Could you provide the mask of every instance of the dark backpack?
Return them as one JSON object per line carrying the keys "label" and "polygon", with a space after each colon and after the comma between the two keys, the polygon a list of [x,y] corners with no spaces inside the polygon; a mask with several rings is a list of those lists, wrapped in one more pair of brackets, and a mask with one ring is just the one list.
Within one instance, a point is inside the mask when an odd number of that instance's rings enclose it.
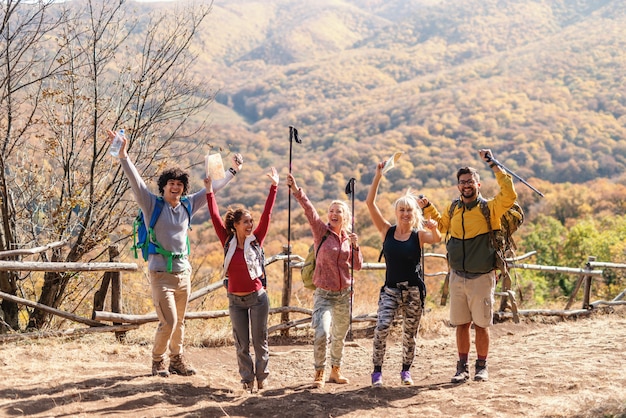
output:
{"label": "dark backpack", "polygon": [[[138,250],[141,250],[142,258],[147,261],[150,254],[163,254],[168,260],[168,272],[172,271],[172,262],[173,258],[180,258],[185,255],[188,255],[190,251],[189,237],[187,236],[187,253],[175,253],[163,249],[157,240],[153,229],[163,209],[165,202],[162,196],[156,198],[156,203],[147,229],[143,212],[141,208],[133,223],[133,245],[131,249],[134,253],[134,257],[138,258]],[[186,209],[188,216],[188,229],[191,229],[191,203],[187,197],[181,197],[181,203]]]}
{"label": "dark backpack", "polygon": [[[496,250],[496,268],[504,274],[507,270],[507,264],[505,258],[514,254],[517,247],[513,235],[523,222],[525,216],[523,210],[517,201],[514,202],[513,206],[504,213],[501,218],[501,229],[497,230],[493,230],[491,223],[490,212],[487,202],[487,200],[480,198],[479,203],[482,213],[486,220],[489,230],[491,246]],[[449,210],[449,219],[451,220],[455,208],[459,203],[460,199],[456,198],[452,203]]]}
{"label": "dark backpack", "polygon": [[316,250],[314,244],[310,245],[309,251],[305,259],[303,266],[301,270],[301,277],[305,288],[312,290],[317,289],[313,282],[313,278],[316,265],[316,258],[320,248],[323,243],[327,238],[329,234],[328,230],[322,238],[319,245]]}

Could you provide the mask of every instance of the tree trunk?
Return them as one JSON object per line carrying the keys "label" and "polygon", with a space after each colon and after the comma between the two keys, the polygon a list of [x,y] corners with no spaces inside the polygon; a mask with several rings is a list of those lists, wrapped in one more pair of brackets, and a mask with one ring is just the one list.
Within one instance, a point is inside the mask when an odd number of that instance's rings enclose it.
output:
{"label": "tree trunk", "polygon": [[[68,280],[68,275],[64,273],[54,272],[47,272],[44,276],[44,282],[38,303],[54,308],[58,308],[65,290]],[[28,328],[37,329],[41,329],[51,320],[51,314],[39,309],[34,309],[29,319]]]}
{"label": "tree trunk", "polygon": [[[14,213],[13,209],[14,205],[11,197],[8,192],[5,175],[0,175],[0,238],[0,251],[9,249],[14,241],[15,229],[15,223],[11,220]],[[19,330],[18,313],[18,305],[14,302],[3,300],[0,306],[2,311],[2,315],[3,321],[0,326],[0,332],[4,333],[8,331],[7,326],[14,330]],[[17,295],[17,272],[0,271],[0,290],[11,295]],[[0,159],[0,173],[5,173],[4,155]]]}
{"label": "tree trunk", "polygon": [[[4,300],[0,304],[2,311],[2,317],[4,322],[0,328],[0,332],[4,333],[9,330],[4,324],[8,325],[12,330],[19,330],[18,311],[18,306],[15,302]],[[16,273],[14,272],[2,271],[0,274],[0,291],[17,296]]]}

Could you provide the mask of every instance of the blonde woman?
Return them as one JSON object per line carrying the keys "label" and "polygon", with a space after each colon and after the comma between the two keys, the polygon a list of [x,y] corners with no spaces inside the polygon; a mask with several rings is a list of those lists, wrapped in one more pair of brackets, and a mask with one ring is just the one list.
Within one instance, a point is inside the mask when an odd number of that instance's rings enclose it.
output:
{"label": "blonde woman", "polygon": [[383,385],[382,368],[386,347],[386,339],[396,313],[402,310],[403,318],[403,357],[400,378],[402,385],[413,385],[410,370],[415,354],[416,338],[422,314],[426,292],[421,262],[424,243],[430,244],[442,241],[437,222],[430,220],[425,221],[420,208],[415,197],[408,192],[396,200],[394,204],[396,224],[392,225],[384,218],[376,204],[376,198],[385,162],[377,164],[375,175],[367,196],[366,203],[371,217],[383,240],[383,252],[386,264],[385,284],[380,290],[378,312],[373,344],[373,362],[372,385],[378,387]]}
{"label": "blonde woman", "polygon": [[357,235],[351,231],[351,212],[349,207],[344,201],[334,200],[329,206],[327,220],[322,220],[303,190],[297,186],[295,179],[290,172],[287,183],[295,198],[304,210],[312,231],[315,246],[318,250],[313,281],[315,288],[312,326],[315,330],[314,345],[314,363],[315,371],[313,387],[322,388],[325,383],[325,371],[328,341],[330,341],[331,372],[328,381],[342,385],[350,382],[340,371],[345,339],[350,323],[351,282],[350,267],[360,271],[363,259],[359,249]]}

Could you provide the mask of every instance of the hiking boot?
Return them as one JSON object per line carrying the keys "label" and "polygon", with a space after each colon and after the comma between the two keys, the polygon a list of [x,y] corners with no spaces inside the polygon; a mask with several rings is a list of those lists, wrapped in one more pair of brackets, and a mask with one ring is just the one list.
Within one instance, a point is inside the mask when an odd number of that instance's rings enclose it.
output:
{"label": "hiking boot", "polygon": [[339,384],[345,384],[349,383],[349,380],[342,375],[339,366],[332,366],[332,368],[331,373],[329,378],[329,382],[331,382]]}
{"label": "hiking boot", "polygon": [[383,387],[382,372],[373,372],[371,376],[372,386],[375,387]]}
{"label": "hiking boot", "polygon": [[177,374],[183,376],[190,376],[196,374],[196,370],[185,363],[181,355],[172,356],[170,360],[169,371],[172,374]]}
{"label": "hiking boot", "polygon": [[243,388],[245,391],[252,392],[254,387],[254,383],[253,381],[251,382],[243,382]]}
{"label": "hiking boot", "polygon": [[459,360],[457,363],[457,370],[455,375],[451,380],[452,383],[463,383],[469,380],[469,367],[467,363],[463,363]]}
{"label": "hiking boot", "polygon": [[401,371],[400,377],[401,375],[401,384],[403,385],[410,386],[414,384],[414,383],[411,377],[410,371],[406,370],[408,371]]}
{"label": "hiking boot", "polygon": [[320,388],[324,387],[325,383],[325,373],[324,369],[320,369],[315,371],[315,376],[313,384],[314,389],[315,388]]}
{"label": "hiking boot", "polygon": [[487,361],[485,360],[476,360],[475,367],[475,373],[474,380],[477,381],[487,381],[488,379]]}
{"label": "hiking boot", "polygon": [[162,359],[158,361],[152,361],[152,376],[168,377],[169,373],[165,365],[165,361]]}
{"label": "hiking boot", "polygon": [[258,390],[262,390],[268,387],[268,380],[266,377],[266,379],[259,381],[257,381],[257,386]]}

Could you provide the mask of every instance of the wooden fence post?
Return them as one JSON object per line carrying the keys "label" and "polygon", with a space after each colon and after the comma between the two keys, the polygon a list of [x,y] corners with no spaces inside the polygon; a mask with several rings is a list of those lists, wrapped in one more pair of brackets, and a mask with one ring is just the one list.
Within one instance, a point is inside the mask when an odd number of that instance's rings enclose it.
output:
{"label": "wooden fence post", "polygon": [[103,310],[110,281],[112,272],[104,272],[102,280],[99,290],[96,291],[94,295],[93,309],[91,318],[95,320],[95,312]]}
{"label": "wooden fence post", "polygon": [[448,271],[444,279],[444,281],[442,287],[442,292],[441,296],[440,303],[441,306],[445,306],[447,302],[447,300],[449,293],[449,282],[450,272]]}
{"label": "wooden fence post", "polygon": [[[584,288],[583,304],[582,309],[590,309],[590,299],[592,279],[591,275],[585,275]],[[585,269],[592,270],[591,263],[596,260],[596,256],[589,256]]]}
{"label": "wooden fence post", "polygon": [[[122,298],[122,294],[121,271],[115,271],[113,272],[109,272],[111,275],[111,312],[121,314]],[[117,245],[109,246],[109,262],[119,262],[119,250]],[[120,342],[125,342],[126,331],[115,331],[116,339]],[[121,325],[123,324],[114,322],[113,325]]]}
{"label": "wooden fence post", "polygon": [[506,271],[500,272],[501,292],[505,294],[501,298],[500,311],[505,311],[507,307],[508,299],[508,292],[511,288],[512,283],[508,266]]}
{"label": "wooden fence post", "polygon": [[[103,310],[109,285],[111,283],[111,311],[115,313],[121,313],[122,298],[121,275],[120,271],[106,271],[103,276],[100,288],[94,295],[94,307],[92,313],[92,319],[95,319],[96,312]],[[119,250],[117,245],[113,245],[108,247],[109,253],[109,262],[119,262]],[[115,334],[117,340],[121,342],[125,340],[126,331],[116,331]],[[123,325],[120,323],[114,323],[114,325]]]}
{"label": "wooden fence post", "polygon": [[[290,306],[291,293],[292,285],[292,276],[291,278],[292,270],[290,265],[290,261],[289,257],[284,259],[283,264],[283,277],[284,279],[283,284],[282,303],[282,307]],[[281,312],[281,323],[285,323],[289,322],[289,311]],[[291,254],[291,249],[289,245],[284,245],[282,254],[287,255]],[[281,330],[281,335],[285,336],[289,336],[289,328]]]}
{"label": "wooden fence post", "polygon": [[564,309],[565,310],[569,310],[571,307],[580,288],[585,276],[581,275],[580,275],[577,281],[568,301]]}

